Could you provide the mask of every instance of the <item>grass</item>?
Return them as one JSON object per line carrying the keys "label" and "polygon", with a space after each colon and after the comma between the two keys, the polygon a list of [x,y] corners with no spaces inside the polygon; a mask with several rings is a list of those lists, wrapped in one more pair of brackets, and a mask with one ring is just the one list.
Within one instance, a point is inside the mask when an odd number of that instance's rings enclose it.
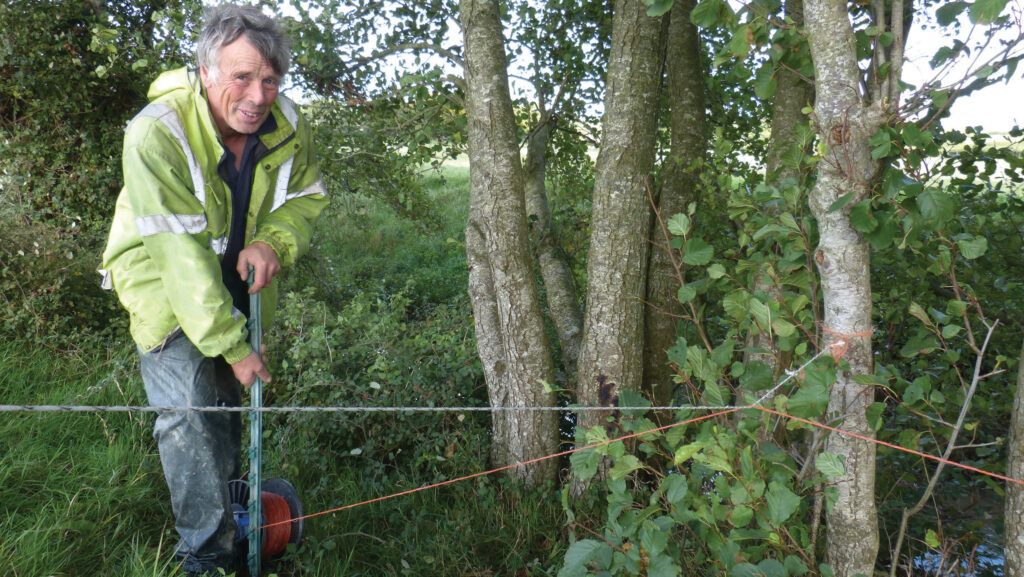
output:
{"label": "grass", "polygon": [[[147,419],[134,414],[6,414],[0,424],[0,495],[4,512],[0,527],[0,573],[14,576],[106,574],[124,576],[172,574],[158,561],[169,540],[166,491]],[[128,347],[109,351],[109,357],[93,361],[67,357],[55,359],[51,350],[27,348],[15,341],[7,340],[0,344],[0,388],[11,403],[56,404],[144,404],[140,381],[134,375],[133,351]]]}
{"label": "grass", "polygon": [[[170,556],[176,542],[168,495],[151,429],[153,415],[62,413],[4,413],[0,420],[0,575],[15,577],[70,576],[169,577],[180,575]],[[563,517],[557,489],[526,491],[501,477],[487,477],[308,519],[303,546],[264,566],[279,576],[390,575],[552,575],[565,546],[559,535]],[[456,302],[465,307],[465,254],[460,242],[468,206],[468,169],[457,167],[424,177],[424,183],[437,203],[440,222],[433,227],[398,217],[377,202],[356,197],[345,199],[320,221],[314,256],[307,265],[327,302],[344,303],[359,290],[388,294],[412,282],[417,298],[412,313],[427,317],[432,306]],[[125,336],[119,343],[105,343],[98,337],[68,344],[63,354],[33,346],[11,334],[0,340],[0,404],[51,404],[146,405],[134,350]],[[460,440],[469,459],[444,469],[430,465],[411,470],[365,467],[365,460],[347,459],[313,435],[295,435],[286,447],[267,448],[265,475],[286,477],[296,485],[309,514],[425,485],[458,471],[473,472],[486,467],[487,439],[467,438]],[[408,443],[418,443],[423,428],[409,431]],[[318,459],[295,464],[297,454],[320,455]],[[396,418],[385,423],[393,428],[405,421]],[[418,330],[412,318],[407,330]],[[274,418],[264,428],[277,426]]]}

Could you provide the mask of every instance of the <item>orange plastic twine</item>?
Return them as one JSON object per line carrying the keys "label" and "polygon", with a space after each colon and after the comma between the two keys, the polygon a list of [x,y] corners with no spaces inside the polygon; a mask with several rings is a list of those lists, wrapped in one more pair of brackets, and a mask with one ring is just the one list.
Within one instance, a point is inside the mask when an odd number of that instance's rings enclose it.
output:
{"label": "orange plastic twine", "polygon": [[261,494],[265,524],[261,529],[265,529],[261,556],[268,557],[280,554],[284,551],[291,537],[291,512],[288,504],[284,497],[264,490]]}

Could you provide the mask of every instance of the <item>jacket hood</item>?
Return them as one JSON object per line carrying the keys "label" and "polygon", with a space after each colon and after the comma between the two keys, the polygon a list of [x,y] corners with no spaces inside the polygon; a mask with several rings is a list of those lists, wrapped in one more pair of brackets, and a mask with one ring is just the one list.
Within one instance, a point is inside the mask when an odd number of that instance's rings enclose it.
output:
{"label": "jacket hood", "polygon": [[180,91],[184,94],[188,94],[193,97],[196,92],[201,92],[201,86],[198,73],[187,68],[179,68],[179,69],[168,71],[160,74],[154,82],[150,86],[147,97],[151,102],[172,93]]}

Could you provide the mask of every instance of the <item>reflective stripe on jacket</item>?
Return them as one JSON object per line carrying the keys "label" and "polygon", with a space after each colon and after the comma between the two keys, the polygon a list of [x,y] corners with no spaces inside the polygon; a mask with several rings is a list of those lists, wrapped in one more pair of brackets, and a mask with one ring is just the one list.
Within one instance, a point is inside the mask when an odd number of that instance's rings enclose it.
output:
{"label": "reflective stripe on jacket", "polygon": [[[231,364],[249,355],[244,318],[235,308],[221,278],[220,259],[226,248],[231,216],[230,190],[216,170],[224,151],[196,72],[180,69],[162,74],[149,89],[150,104],[129,123],[125,136],[123,158],[124,186],[119,196],[101,270],[105,288],[114,288],[130,316],[132,337],[144,351],[152,351],[180,329],[208,357],[223,356]],[[326,192],[314,155],[311,128],[290,100],[279,95],[271,110],[279,128],[261,136],[245,233],[246,245],[259,240],[273,247],[283,267],[288,267],[307,249],[315,220],[327,202]],[[276,281],[261,292],[264,324],[270,325],[277,300]]]}

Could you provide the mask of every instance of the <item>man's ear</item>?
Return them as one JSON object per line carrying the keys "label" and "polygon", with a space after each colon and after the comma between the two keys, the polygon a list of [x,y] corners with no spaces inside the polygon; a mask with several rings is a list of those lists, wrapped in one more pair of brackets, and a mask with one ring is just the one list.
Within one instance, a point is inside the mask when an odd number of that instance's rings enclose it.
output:
{"label": "man's ear", "polygon": [[208,88],[210,75],[208,69],[204,66],[200,66],[199,69],[201,81],[204,87]]}

